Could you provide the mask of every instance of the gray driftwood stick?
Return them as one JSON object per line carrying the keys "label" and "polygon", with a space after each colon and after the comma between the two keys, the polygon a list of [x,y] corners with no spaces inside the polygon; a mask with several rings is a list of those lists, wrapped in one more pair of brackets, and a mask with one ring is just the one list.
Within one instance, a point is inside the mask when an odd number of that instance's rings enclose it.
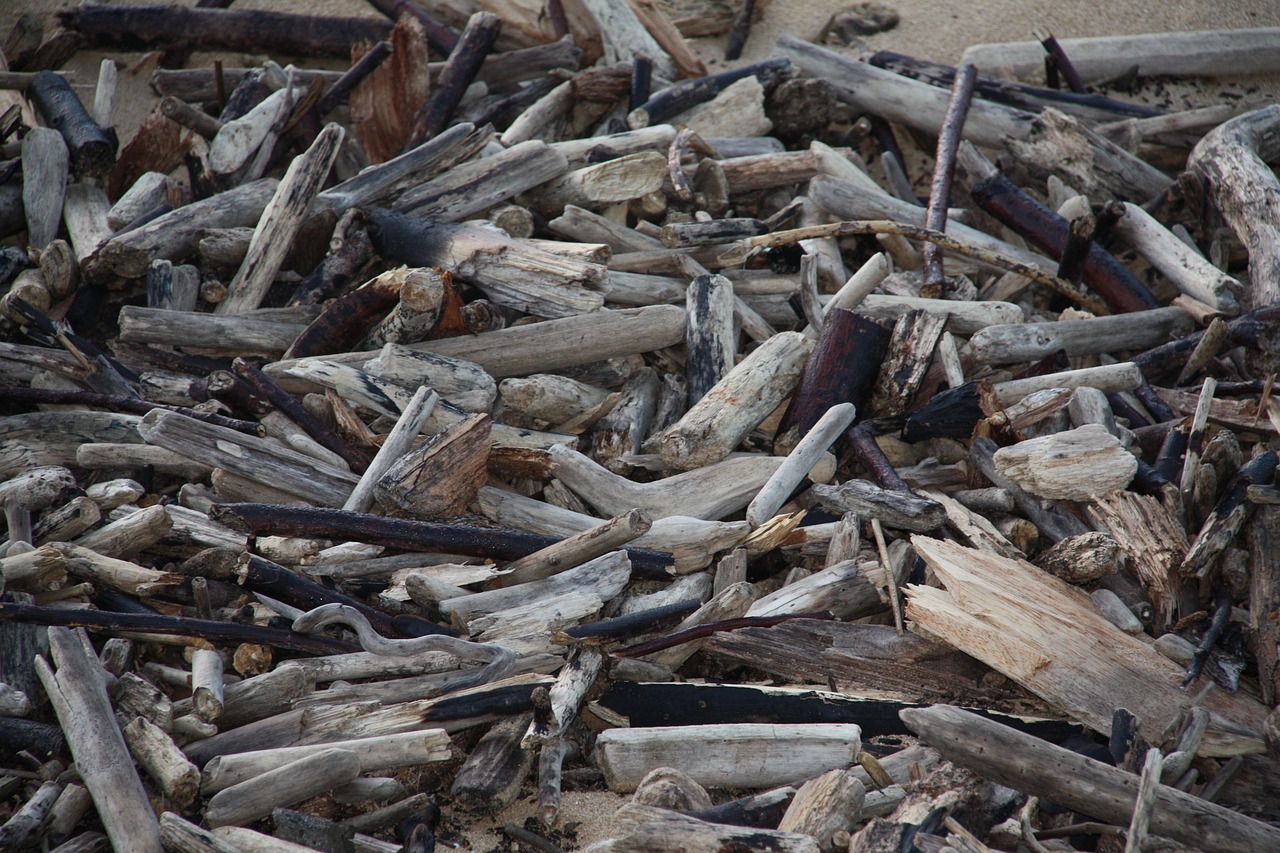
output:
{"label": "gray driftwood stick", "polygon": [[156,444],[212,466],[226,469],[260,483],[281,489],[321,505],[341,506],[357,482],[355,475],[324,466],[312,457],[274,443],[165,411],[153,410],[139,423],[139,431],[148,443]]}
{"label": "gray driftwood stick", "polygon": [[628,543],[649,531],[653,522],[647,513],[639,509],[633,509],[596,526],[512,562],[505,567],[506,573],[497,579],[499,586],[507,587],[542,579],[600,556]]}
{"label": "gray driftwood stick", "polygon": [[1113,393],[1132,390],[1140,385],[1143,379],[1140,369],[1132,362],[1122,362],[1116,364],[1068,371],[997,383],[995,387],[998,400],[1002,406],[1007,406],[1034,392],[1054,388],[1094,387],[1106,393]]}
{"label": "gray driftwood stick", "polygon": [[122,731],[133,756],[168,799],[184,809],[193,802],[200,788],[200,774],[198,769],[186,758],[167,732],[144,717],[138,716]]}
{"label": "gray driftwood stick", "polygon": [[193,346],[224,353],[267,353],[282,354],[308,325],[307,315],[314,316],[314,311],[297,314],[292,318],[272,312],[265,315],[254,312],[223,316],[192,311],[126,305],[120,308],[120,341],[156,345]]}
{"label": "gray driftwood stick", "polygon": [[564,156],[539,140],[530,140],[511,147],[495,155],[460,164],[413,188],[397,199],[393,209],[420,217],[453,222],[493,207],[521,193],[560,177],[570,168]]}
{"label": "gray driftwood stick", "polygon": [[364,512],[373,504],[374,488],[379,479],[402,457],[408,452],[415,438],[419,434],[439,399],[438,395],[426,386],[420,386],[404,409],[391,432],[342,506],[345,511]]}
{"label": "gray driftwood stick", "polygon": [[[1229,315],[1238,314],[1243,309],[1244,289],[1241,283],[1216,267],[1194,249],[1186,244],[1142,208],[1129,202],[1124,202],[1124,213],[1113,227],[1113,232],[1145,258],[1183,293]],[[1141,349],[1146,345],[1131,343],[1127,349]]]}
{"label": "gray driftwood stick", "polygon": [[268,816],[276,806],[288,806],[347,783],[358,776],[361,771],[359,754],[355,750],[329,748],[307,756],[223,790],[210,799],[205,812],[205,820],[212,827],[243,824]]}
{"label": "gray driftwood stick", "polygon": [[1001,364],[1039,360],[1063,349],[1068,357],[1099,354],[1119,350],[1142,350],[1159,344],[1190,331],[1193,321],[1181,308],[1167,307],[1102,317],[1044,323],[1022,323],[991,325],[975,332],[969,341],[970,353],[977,363]]}
{"label": "gray driftwood stick", "polygon": [[[906,725],[947,759],[968,768],[986,778],[1035,796],[1041,796],[1113,824],[1128,825],[1138,793],[1139,777],[952,706],[940,705],[928,708],[906,709],[899,713]],[[1212,851],[1264,850],[1280,846],[1280,829],[1164,785],[1158,785],[1149,830],[1178,842]],[[1043,767],[1059,768],[1055,773],[1043,773]]]}
{"label": "gray driftwood stick", "polygon": [[41,657],[36,660],[36,670],[62,727],[81,778],[92,796],[100,818],[114,849],[137,851],[141,853],[161,853],[159,825],[112,713],[111,705],[104,688],[104,674],[98,661],[90,655],[76,634],[69,628],[49,627],[48,632],[52,654],[58,669],[56,674]]}
{"label": "gray driftwood stick", "polygon": [[228,286],[227,298],[216,306],[215,313],[225,315],[242,313],[258,307],[272,284],[308,211],[338,154],[345,132],[341,125],[330,123],[320,133],[306,152],[294,158],[258,222],[245,260]]}
{"label": "gray driftwood stick", "polygon": [[754,527],[758,527],[774,516],[790,494],[800,483],[817,462],[819,458],[853,421],[857,408],[851,403],[841,403],[827,410],[817,422],[788,455],[784,461],[748,505],[746,519]]}

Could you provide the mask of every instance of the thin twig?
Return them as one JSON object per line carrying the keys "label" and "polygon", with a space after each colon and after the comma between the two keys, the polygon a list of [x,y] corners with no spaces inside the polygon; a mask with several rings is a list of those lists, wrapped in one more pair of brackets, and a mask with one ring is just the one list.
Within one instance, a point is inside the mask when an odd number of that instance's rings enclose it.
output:
{"label": "thin twig", "polygon": [[[961,133],[972,100],[977,71],[973,64],[965,64],[958,69],[953,83],[950,100],[938,138],[934,170],[925,222],[926,227],[943,233],[946,227],[947,214]],[[926,269],[925,286],[930,289],[942,288],[944,284],[942,249],[935,243],[929,242],[922,249]]]}

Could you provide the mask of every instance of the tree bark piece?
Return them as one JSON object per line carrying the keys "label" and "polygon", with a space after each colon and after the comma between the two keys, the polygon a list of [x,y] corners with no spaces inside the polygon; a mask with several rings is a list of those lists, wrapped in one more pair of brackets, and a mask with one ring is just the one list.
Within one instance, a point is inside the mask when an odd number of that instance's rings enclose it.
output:
{"label": "tree bark piece", "polygon": [[[902,720],[928,744],[948,759],[999,783],[1035,796],[1041,796],[1113,824],[1126,825],[1132,815],[1139,788],[1139,777],[951,706],[943,705],[901,711]],[[1212,851],[1263,849],[1280,843],[1280,833],[1275,828],[1167,786],[1158,785],[1150,826],[1153,833]],[[1043,774],[1040,769],[1046,766],[1060,767],[1060,773]]]}
{"label": "tree bark piece", "polygon": [[[1183,674],[1177,666],[1107,622],[1081,592],[1027,564],[916,535],[911,543],[948,588],[946,592],[923,586],[908,586],[907,617],[925,630],[984,661],[1096,731],[1110,731],[1113,708],[1125,707],[1141,720],[1145,731],[1159,732],[1179,714],[1186,697],[1178,686]],[[1200,752],[1204,755],[1246,754],[1261,749],[1258,737],[1265,710],[1254,699],[1217,692],[1204,699],[1204,705],[1214,718]]]}
{"label": "tree bark piece", "polygon": [[378,502],[392,514],[427,519],[446,518],[461,514],[472,501],[487,478],[487,464],[492,444],[489,415],[473,414],[447,427],[422,446],[403,456],[375,482],[374,495]]}

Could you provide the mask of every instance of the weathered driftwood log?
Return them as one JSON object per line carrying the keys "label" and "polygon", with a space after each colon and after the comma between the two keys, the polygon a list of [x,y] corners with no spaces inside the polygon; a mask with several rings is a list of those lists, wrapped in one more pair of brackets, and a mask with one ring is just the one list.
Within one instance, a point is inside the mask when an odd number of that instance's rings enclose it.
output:
{"label": "weathered driftwood log", "polygon": [[812,341],[800,333],[781,333],[773,337],[736,366],[682,418],[659,436],[654,443],[665,462],[679,469],[697,468],[724,459],[795,387],[813,346]]}
{"label": "weathered driftwood log", "polygon": [[827,410],[789,453],[785,461],[771,477],[752,500],[747,509],[746,518],[754,527],[758,527],[773,517],[807,473],[818,462],[819,458],[853,421],[857,410],[852,403],[845,402],[836,405]]}
{"label": "weathered driftwood log", "polygon": [[98,661],[91,657],[80,637],[66,628],[49,628],[49,638],[57,673],[41,657],[36,660],[36,670],[63,728],[81,777],[95,800],[100,818],[114,848],[160,853],[159,827],[111,711],[111,705],[105,691],[104,674]]}
{"label": "weathered driftwood log", "polygon": [[998,402],[1003,406],[1008,406],[1035,392],[1058,388],[1092,387],[1107,393],[1113,393],[1132,390],[1141,384],[1142,378],[1140,369],[1133,362],[1122,362],[1117,364],[1071,370],[997,383],[995,389]]}
{"label": "weathered driftwood log", "polygon": [[922,498],[908,492],[880,488],[865,480],[849,479],[837,485],[816,485],[810,490],[816,502],[827,508],[841,512],[857,512],[861,517],[877,517],[886,526],[920,532],[929,532],[946,522],[946,511],[934,501]]}
{"label": "weathered driftwood log", "polygon": [[292,343],[307,327],[307,316],[315,311],[282,315],[274,309],[263,315],[255,312],[224,316],[181,310],[126,305],[120,308],[120,340],[153,345],[194,346],[213,352],[241,354],[250,353],[280,354],[286,351]]}
{"label": "weathered driftwood log", "polygon": [[69,166],[69,153],[65,142],[55,130],[47,128],[35,128],[22,139],[23,180],[22,192],[29,244],[42,249],[57,236]]}
{"label": "weathered driftwood log", "polygon": [[90,282],[101,281],[112,274],[127,278],[141,278],[155,258],[180,260],[194,253],[196,242],[201,231],[209,228],[255,226],[276,190],[277,182],[273,179],[262,179],[181,207],[146,224],[106,241],[84,263],[83,271]]}
{"label": "weathered driftwood log", "polygon": [[474,223],[429,223],[390,213],[379,213],[373,243],[385,257],[414,266],[437,266],[475,283],[495,302],[540,316],[554,318],[595,311],[604,303],[604,293],[589,288],[607,286],[607,273],[601,265],[553,254],[528,243],[514,240],[498,229]]}
{"label": "weathered driftwood log", "polygon": [[[942,705],[929,708],[903,710],[902,718],[924,741],[947,758],[999,783],[1036,796],[1041,796],[1109,822],[1125,825],[1131,818],[1139,786],[1139,777],[951,706]],[[1151,815],[1151,830],[1159,835],[1214,851],[1262,848],[1280,843],[1280,835],[1274,827],[1161,784],[1155,790],[1156,805]],[[1043,775],[1037,770],[1048,762],[1064,768],[1061,774]]]}
{"label": "weathered driftwood log", "polygon": [[247,823],[270,814],[278,806],[291,805],[344,784],[357,777],[361,771],[360,755],[354,750],[329,748],[301,758],[220,791],[211,798],[205,810],[205,819],[212,827]]}
{"label": "weathered driftwood log", "polygon": [[404,214],[444,221],[458,221],[478,212],[488,209],[521,193],[564,175],[569,165],[563,154],[539,140],[530,140],[515,145],[497,154],[457,165],[444,172],[409,189],[396,199],[393,209]]}
{"label": "weathered driftwood log", "polygon": [[[1276,27],[1250,29],[1231,29],[1060,39],[1060,45],[1086,82],[1094,82],[1124,74],[1135,66],[1141,76],[1211,76],[1223,74],[1246,75],[1264,73],[1273,67]],[[974,63],[982,71],[1010,70],[1019,79],[1028,79],[1042,72],[1044,48],[1040,41],[975,44],[966,49],[961,61]]]}
{"label": "weathered driftwood log", "polygon": [[1100,424],[1088,424],[1075,429],[1023,441],[996,451],[994,459],[997,470],[1033,495],[1046,498],[1072,500],[1085,500],[1102,495],[1114,488],[1126,488],[1137,470],[1137,459],[1123,448],[1118,440]]}
{"label": "weathered driftwood log", "polygon": [[[949,590],[914,585],[907,589],[909,618],[930,632],[994,667],[1098,731],[1110,731],[1113,708],[1128,707],[1150,731],[1159,731],[1178,715],[1184,698],[1178,686],[1183,675],[1177,666],[1107,622],[1081,593],[1025,564],[954,544],[915,536],[911,542]],[[1263,710],[1260,704],[1243,696],[1215,693],[1204,700],[1214,719],[1200,750],[1204,755],[1247,754],[1260,748],[1258,740]],[[975,589],[981,589],[981,615],[971,610]],[[994,615],[1001,608],[1010,608],[1004,617]],[[1044,630],[1052,617],[1056,631]]]}
{"label": "weathered driftwood log", "polygon": [[345,132],[340,125],[331,122],[320,134],[306,151],[292,161],[257,223],[245,260],[228,286],[227,298],[217,305],[215,312],[223,315],[243,313],[260,305],[281,266],[293,240],[303,225],[305,217],[338,154]]}
{"label": "weathered driftwood log", "polygon": [[610,729],[597,738],[597,760],[611,789],[619,791],[632,791],[649,771],[658,766],[675,767],[703,785],[760,788],[789,782],[852,763],[861,748],[861,732],[858,726],[846,724],[806,725],[728,724],[713,726],[687,726]]}
{"label": "weathered driftwood log", "polygon": [[450,517],[461,513],[472,502],[487,476],[487,465],[492,445],[489,415],[473,414],[447,427],[422,446],[402,456],[376,482],[374,492],[376,499],[389,513],[425,519]]}
{"label": "weathered driftwood log", "polygon": [[1051,323],[1024,323],[989,326],[974,333],[969,343],[971,355],[980,363],[999,364],[1040,360],[1062,349],[1068,357],[1074,357],[1153,346],[1190,328],[1191,320],[1183,309],[1171,307],[1153,309],[1106,317],[1059,321]]}

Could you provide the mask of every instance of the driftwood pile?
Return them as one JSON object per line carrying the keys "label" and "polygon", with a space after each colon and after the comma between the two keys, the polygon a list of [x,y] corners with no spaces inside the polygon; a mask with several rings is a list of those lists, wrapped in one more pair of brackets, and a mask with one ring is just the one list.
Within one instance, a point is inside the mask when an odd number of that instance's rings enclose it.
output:
{"label": "driftwood pile", "polygon": [[[535,797],[543,833],[580,819],[560,809],[566,787],[635,792],[605,850],[1056,850],[1073,837],[1102,850],[1280,850],[1276,707],[1280,685],[1280,491],[1276,488],[1280,327],[1280,106],[1235,105],[1167,113],[1090,92],[1059,92],[990,76],[1025,62],[1021,46],[978,48],[959,70],[885,52],[864,61],[787,35],[771,59],[710,75],[655,1],[562,0],[431,17],[409,2],[372,3],[400,20],[320,18],[205,8],[83,6],[63,14],[66,32],[25,52],[0,118],[6,156],[0,188],[0,491],[8,532],[0,556],[0,850],[425,850],[454,841],[467,816]],[[89,110],[52,64],[78,45],[165,52],[156,113],[127,141],[110,132],[114,65],[106,62]],[[1161,36],[1106,48],[1046,41],[1063,76],[1083,89],[1119,57],[1142,73],[1202,73],[1178,39]],[[351,58],[345,73],[290,66],[176,68],[192,48]],[[1276,56],[1275,32],[1187,42],[1240,68],[1239,49]],[[545,851],[552,843],[517,826],[517,841]]]}

